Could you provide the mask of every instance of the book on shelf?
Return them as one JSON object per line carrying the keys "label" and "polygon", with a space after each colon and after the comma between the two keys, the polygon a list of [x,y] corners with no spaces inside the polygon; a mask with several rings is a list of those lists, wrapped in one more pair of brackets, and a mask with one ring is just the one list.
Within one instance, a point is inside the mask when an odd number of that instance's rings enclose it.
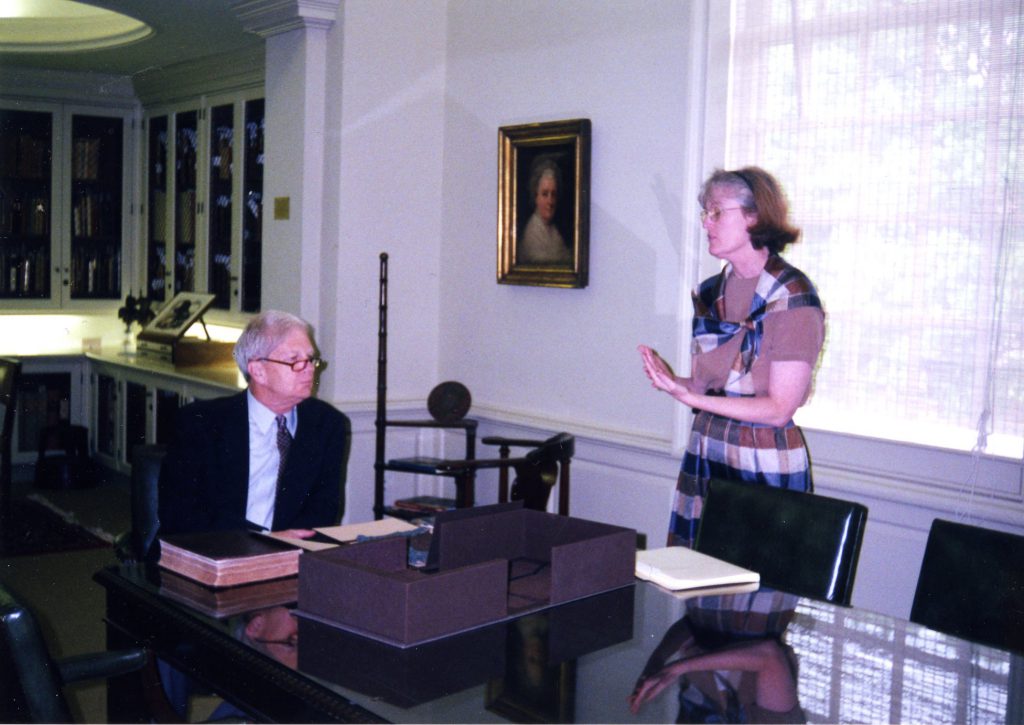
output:
{"label": "book on shelf", "polygon": [[294,576],[253,583],[217,588],[213,588],[166,570],[160,577],[160,593],[171,599],[185,604],[211,617],[222,618],[269,607],[290,604],[297,600],[298,590],[298,578]]}
{"label": "book on shelf", "polygon": [[161,555],[159,562],[161,567],[212,587],[222,587],[280,578],[297,574],[300,549],[287,543],[256,535],[252,531],[238,530],[177,534],[160,537]]}
{"label": "book on shelf", "polygon": [[674,591],[718,587],[740,587],[748,590],[757,588],[761,579],[758,573],[688,548],[680,546],[636,551],[635,576]]}
{"label": "book on shelf", "polygon": [[454,499],[445,498],[433,496],[418,496],[409,498],[399,499],[395,500],[392,504],[393,508],[408,511],[436,513],[437,512],[456,508]]}

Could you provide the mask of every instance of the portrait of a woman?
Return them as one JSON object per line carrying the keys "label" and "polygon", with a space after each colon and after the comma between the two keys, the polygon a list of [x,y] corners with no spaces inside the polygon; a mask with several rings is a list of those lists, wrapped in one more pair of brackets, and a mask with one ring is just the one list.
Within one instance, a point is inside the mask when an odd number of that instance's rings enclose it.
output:
{"label": "portrait of a woman", "polygon": [[572,253],[556,223],[556,215],[558,211],[559,196],[563,188],[561,169],[555,161],[546,156],[537,158],[532,165],[528,186],[529,197],[532,201],[533,211],[524,228],[519,243],[518,261],[529,264],[569,264],[572,260]]}

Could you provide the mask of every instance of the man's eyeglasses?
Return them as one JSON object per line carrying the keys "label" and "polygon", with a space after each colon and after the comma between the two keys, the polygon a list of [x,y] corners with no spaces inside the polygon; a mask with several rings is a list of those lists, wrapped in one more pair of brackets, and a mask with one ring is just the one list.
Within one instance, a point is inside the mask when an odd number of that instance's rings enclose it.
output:
{"label": "man's eyeglasses", "polygon": [[724,212],[741,209],[744,207],[729,207],[727,208],[714,208],[710,210],[702,210],[700,213],[701,222],[711,221],[713,223],[717,223]]}
{"label": "man's eyeglasses", "polygon": [[293,372],[302,372],[311,364],[315,370],[323,367],[324,362],[321,358],[315,357],[291,361],[278,360],[264,357],[265,358],[257,358],[258,361],[269,362],[289,366]]}

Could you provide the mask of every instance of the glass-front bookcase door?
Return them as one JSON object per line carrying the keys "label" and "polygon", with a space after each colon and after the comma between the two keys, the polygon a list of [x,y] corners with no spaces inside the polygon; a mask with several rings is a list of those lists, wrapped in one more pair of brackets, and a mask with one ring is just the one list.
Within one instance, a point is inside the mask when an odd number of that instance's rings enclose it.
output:
{"label": "glass-front bookcase door", "polygon": [[70,232],[70,263],[64,278],[71,299],[120,299],[122,260],[124,152],[124,118],[71,114],[70,208],[68,221]]}
{"label": "glass-front bookcase door", "polygon": [[245,102],[245,150],[243,180],[242,241],[241,302],[240,307],[242,312],[258,312],[261,307],[261,272],[262,250],[263,193],[265,112],[265,99],[255,99]]}
{"label": "glass-front bookcase door", "polygon": [[51,275],[52,249],[51,232],[53,197],[54,114],[50,112],[0,109],[0,299],[30,299],[45,300],[51,298]]}
{"label": "glass-front bookcase door", "polygon": [[196,256],[198,199],[198,110],[176,113],[175,128],[175,196],[176,202],[175,219],[174,292],[195,291],[195,260]]}
{"label": "glass-front bookcase door", "polygon": [[208,221],[208,276],[209,292],[215,294],[214,307],[228,311],[231,306],[232,278],[232,234],[233,222],[234,137],[235,109],[233,103],[213,107],[210,111],[209,156]]}
{"label": "glass-front bookcase door", "polygon": [[169,124],[167,115],[158,115],[148,118],[146,124],[146,178],[147,182],[146,223],[146,274],[143,296],[158,302],[165,301],[170,272],[168,264],[169,213],[171,209],[168,184],[169,152]]}
{"label": "glass-front bookcase door", "polygon": [[180,291],[214,293],[213,309],[231,314],[258,312],[261,308],[262,233],[265,100],[240,93],[204,99],[202,104],[150,109],[145,120],[146,148],[145,173],[145,295],[162,303]]}

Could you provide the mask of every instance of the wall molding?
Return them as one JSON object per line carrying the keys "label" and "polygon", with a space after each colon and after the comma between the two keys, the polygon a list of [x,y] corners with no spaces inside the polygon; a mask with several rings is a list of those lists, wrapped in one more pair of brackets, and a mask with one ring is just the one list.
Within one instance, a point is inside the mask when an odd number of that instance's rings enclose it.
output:
{"label": "wall molding", "polygon": [[234,92],[257,88],[262,89],[265,81],[265,48],[262,42],[238,51],[191,60],[139,74],[132,79],[135,92],[144,106],[162,105],[193,99],[200,96]]}

